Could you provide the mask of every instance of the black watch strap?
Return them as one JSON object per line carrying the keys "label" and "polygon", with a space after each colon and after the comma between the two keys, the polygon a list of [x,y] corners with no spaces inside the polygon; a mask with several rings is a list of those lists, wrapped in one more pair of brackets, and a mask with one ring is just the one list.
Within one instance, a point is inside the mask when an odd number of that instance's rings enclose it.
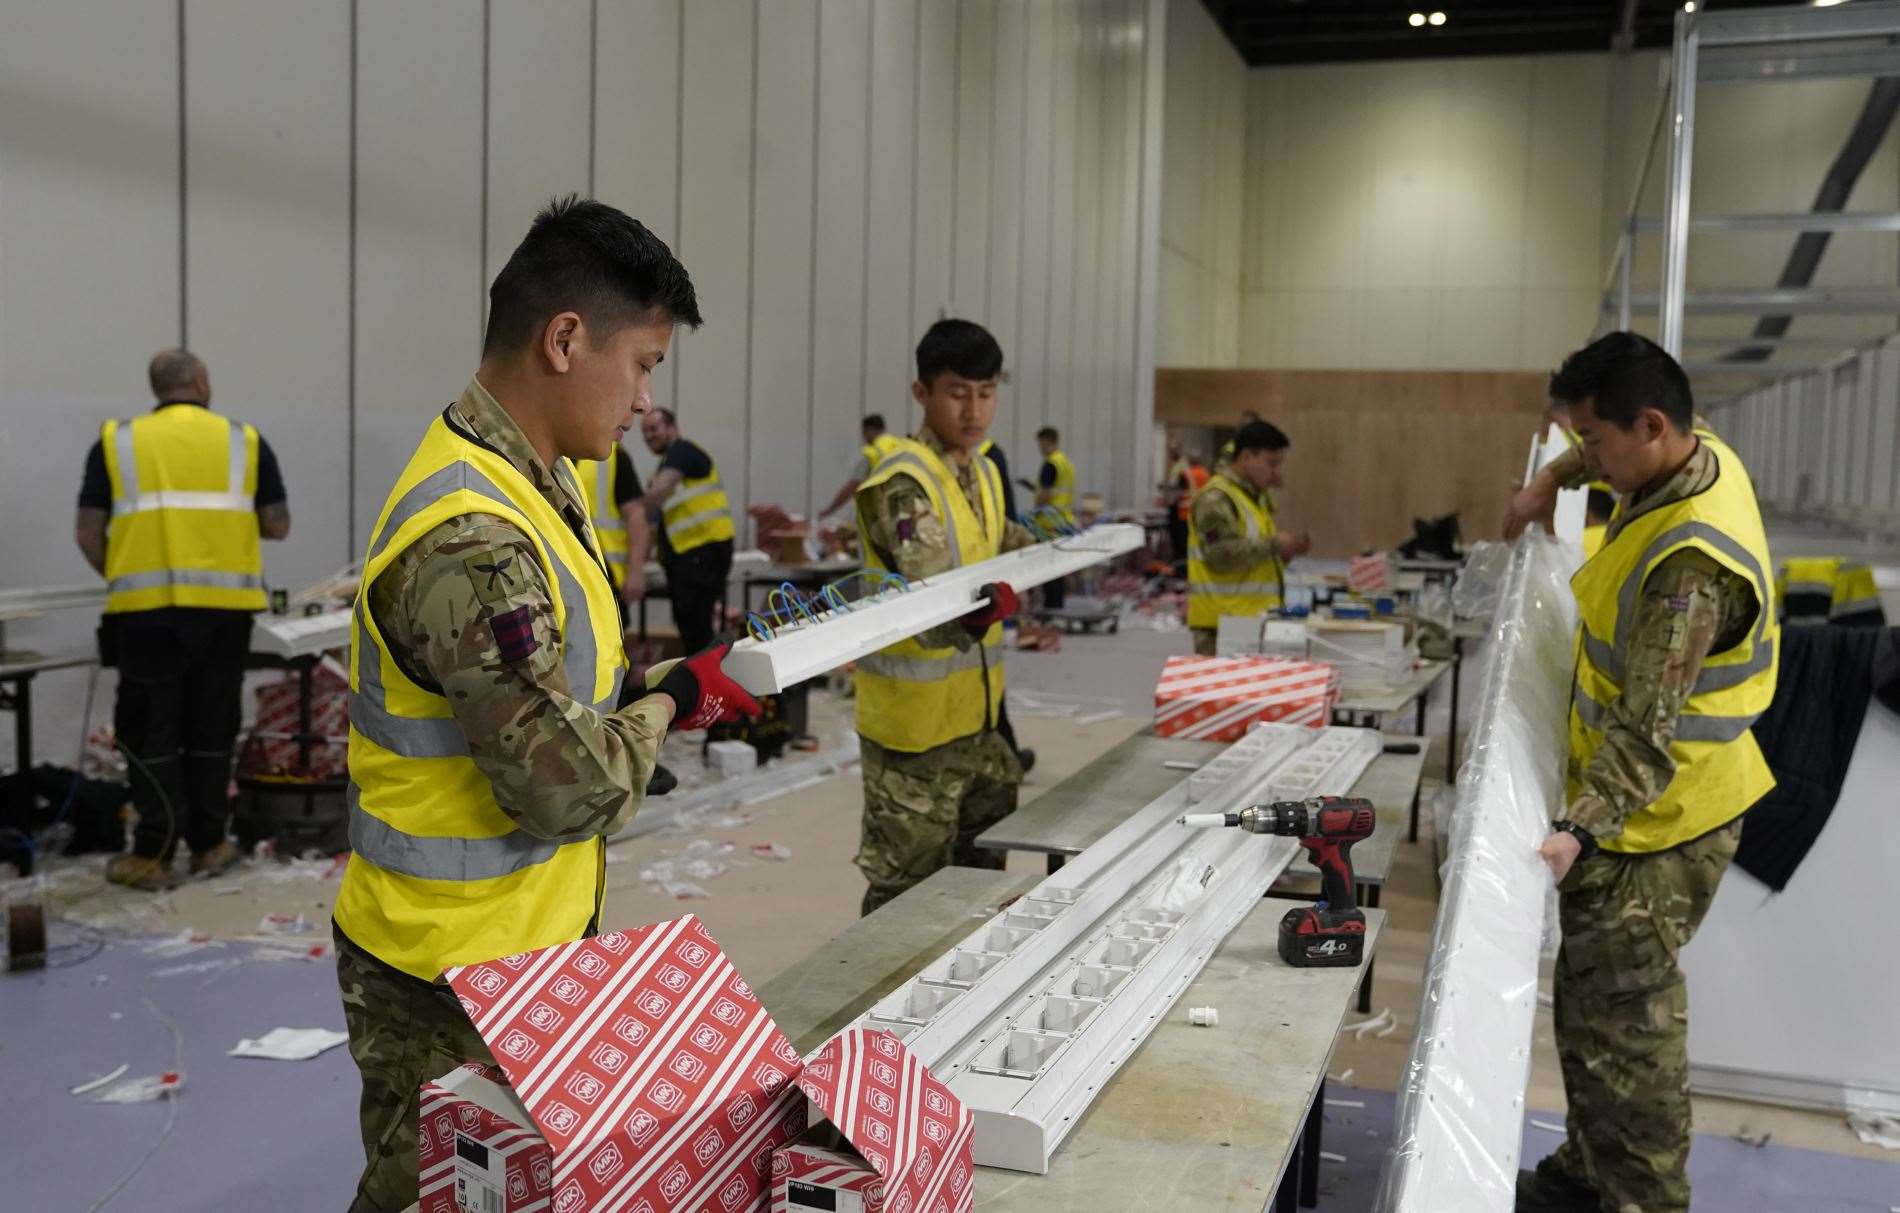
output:
{"label": "black watch strap", "polygon": [[1587,829],[1568,819],[1553,822],[1553,830],[1570,834],[1580,844],[1579,860],[1588,859],[1599,851],[1599,846],[1596,839]]}

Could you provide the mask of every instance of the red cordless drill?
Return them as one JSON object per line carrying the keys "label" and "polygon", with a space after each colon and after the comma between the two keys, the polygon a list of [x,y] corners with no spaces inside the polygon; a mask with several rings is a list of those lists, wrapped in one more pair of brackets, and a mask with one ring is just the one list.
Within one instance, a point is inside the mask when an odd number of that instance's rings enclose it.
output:
{"label": "red cordless drill", "polygon": [[1349,854],[1353,844],[1370,836],[1376,825],[1376,814],[1367,799],[1328,796],[1249,807],[1237,813],[1184,815],[1181,824],[1237,826],[1252,833],[1297,837],[1322,878],[1322,898],[1316,905],[1295,907],[1281,919],[1278,938],[1280,955],[1288,964],[1301,967],[1356,967],[1364,958],[1365,918],[1356,903]]}

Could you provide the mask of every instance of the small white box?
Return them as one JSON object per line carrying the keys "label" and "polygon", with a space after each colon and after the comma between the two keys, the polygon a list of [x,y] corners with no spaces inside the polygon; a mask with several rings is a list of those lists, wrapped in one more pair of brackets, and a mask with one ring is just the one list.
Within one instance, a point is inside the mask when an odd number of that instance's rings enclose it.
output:
{"label": "small white box", "polygon": [[712,741],[707,748],[707,760],[710,766],[724,776],[742,775],[756,769],[758,765],[758,753],[751,744],[738,740]]}

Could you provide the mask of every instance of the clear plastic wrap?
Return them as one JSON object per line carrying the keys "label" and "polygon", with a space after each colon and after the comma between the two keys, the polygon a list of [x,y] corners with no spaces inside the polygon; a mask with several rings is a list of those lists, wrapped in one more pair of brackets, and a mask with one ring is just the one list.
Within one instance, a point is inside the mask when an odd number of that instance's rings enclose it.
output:
{"label": "clear plastic wrap", "polygon": [[1510,568],[1512,548],[1509,544],[1493,541],[1481,541],[1471,545],[1453,587],[1452,602],[1456,615],[1462,618],[1490,618],[1495,611]]}
{"label": "clear plastic wrap", "polygon": [[1552,882],[1536,852],[1561,797],[1567,708],[1577,610],[1567,581],[1582,559],[1580,546],[1531,533],[1509,548],[1475,723],[1459,778],[1443,887],[1421,998],[1416,1038],[1399,1093],[1392,1152],[1387,1159],[1377,1208],[1383,1211],[1508,1211],[1513,1207],[1523,1108],[1537,998],[1538,967]]}

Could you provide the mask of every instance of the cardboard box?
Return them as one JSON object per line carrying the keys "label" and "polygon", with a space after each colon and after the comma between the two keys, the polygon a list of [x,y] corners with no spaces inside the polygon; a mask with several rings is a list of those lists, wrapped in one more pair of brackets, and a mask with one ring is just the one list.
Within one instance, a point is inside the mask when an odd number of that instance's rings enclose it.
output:
{"label": "cardboard box", "polygon": [[1325,663],[1261,656],[1257,657],[1168,657],[1155,692],[1155,733],[1164,736],[1224,741],[1238,740],[1255,721],[1268,721],[1321,727],[1328,723],[1339,692],[1339,674]]}
{"label": "cardboard box", "polygon": [[[779,1152],[806,1132],[816,1106],[864,1129],[874,1181],[890,1192],[909,1191],[912,1172],[942,1192],[960,1160],[964,1202],[946,1204],[946,1213],[967,1207],[970,1171],[967,1109],[950,1098],[951,1120],[964,1126],[959,1157],[932,1148],[926,1166],[917,1143],[883,1148],[869,1133],[888,1099],[911,1111],[909,1133],[926,1123],[914,1109],[950,1096],[892,1036],[848,1032],[802,1060],[695,915],[448,971],[448,981],[499,1063],[496,1067],[464,1066],[422,1086],[419,1132],[420,1213],[666,1213],[673,1210],[764,1213],[778,1172],[829,1182],[865,1159],[830,1162],[828,1174],[815,1174]],[[904,1213],[933,1213],[935,1207],[912,1203]],[[865,1208],[901,1213],[894,1201]]]}
{"label": "cardboard box", "polygon": [[963,1213],[972,1206],[974,1172],[971,1146],[974,1118],[967,1108],[887,1031],[849,1027],[808,1058],[797,1082],[816,1115],[826,1121],[775,1154],[772,1213],[826,1210],[835,1213]]}

